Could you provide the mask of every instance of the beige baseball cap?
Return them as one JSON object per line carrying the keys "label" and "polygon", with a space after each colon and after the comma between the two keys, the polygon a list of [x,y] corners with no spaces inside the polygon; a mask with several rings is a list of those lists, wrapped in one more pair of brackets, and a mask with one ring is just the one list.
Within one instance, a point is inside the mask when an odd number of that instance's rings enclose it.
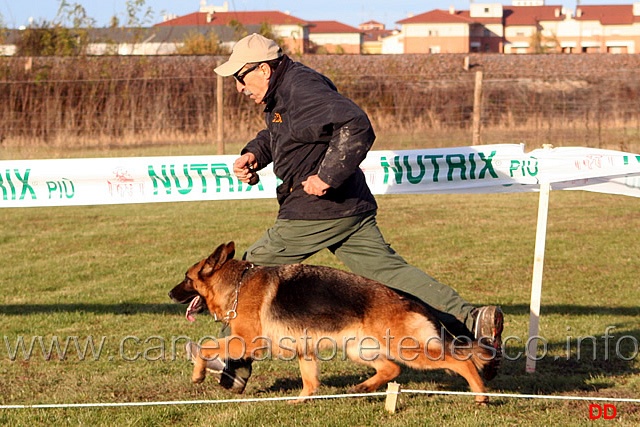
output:
{"label": "beige baseball cap", "polygon": [[263,62],[278,58],[282,55],[282,50],[274,41],[256,33],[245,37],[237,42],[232,49],[232,53],[227,62],[226,62],[214,69],[217,74],[225,77],[230,76],[236,73],[244,67],[247,63],[254,63]]}

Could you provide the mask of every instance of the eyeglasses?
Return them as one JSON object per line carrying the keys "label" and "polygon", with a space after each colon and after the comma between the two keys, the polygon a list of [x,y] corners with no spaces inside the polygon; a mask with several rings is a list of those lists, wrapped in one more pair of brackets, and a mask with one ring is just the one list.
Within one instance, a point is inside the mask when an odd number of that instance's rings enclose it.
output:
{"label": "eyeglasses", "polygon": [[240,70],[232,76],[242,85],[244,86],[245,85],[244,78],[245,76],[260,66],[260,63],[257,64],[242,72]]}

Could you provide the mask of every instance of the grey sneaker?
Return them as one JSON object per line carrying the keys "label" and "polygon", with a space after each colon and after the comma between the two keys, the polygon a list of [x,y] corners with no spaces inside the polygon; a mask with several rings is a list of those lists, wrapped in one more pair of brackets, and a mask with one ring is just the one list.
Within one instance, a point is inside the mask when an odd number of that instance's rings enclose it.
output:
{"label": "grey sneaker", "polygon": [[[222,387],[234,393],[240,394],[244,392],[248,380],[252,372],[252,363],[251,359],[246,359],[236,360],[232,359],[223,361],[219,358],[207,360],[206,367],[207,372],[211,374],[218,382]],[[195,342],[187,342],[186,347],[187,357],[193,362],[195,362],[196,355],[200,352],[200,348]]]}
{"label": "grey sneaker", "polygon": [[495,355],[483,370],[483,376],[487,381],[492,380],[496,376],[502,360],[502,341],[501,337],[503,329],[504,316],[500,307],[496,306],[484,306],[474,310],[473,315],[475,319],[474,329],[474,333],[476,340],[483,342],[495,349]]}

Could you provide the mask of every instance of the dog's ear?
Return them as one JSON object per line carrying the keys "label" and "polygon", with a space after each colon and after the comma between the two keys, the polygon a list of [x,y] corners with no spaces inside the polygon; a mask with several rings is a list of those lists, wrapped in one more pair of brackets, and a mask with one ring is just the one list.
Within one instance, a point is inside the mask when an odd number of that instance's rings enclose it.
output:
{"label": "dog's ear", "polygon": [[235,245],[233,241],[232,241],[227,244],[222,244],[216,248],[214,252],[208,257],[200,272],[201,275],[206,276],[210,276],[215,271],[221,268],[224,263],[231,259],[235,256]]}
{"label": "dog's ear", "polygon": [[226,247],[228,252],[228,258],[226,259],[230,259],[234,258],[235,254],[235,245],[234,241],[230,241],[227,245]]}

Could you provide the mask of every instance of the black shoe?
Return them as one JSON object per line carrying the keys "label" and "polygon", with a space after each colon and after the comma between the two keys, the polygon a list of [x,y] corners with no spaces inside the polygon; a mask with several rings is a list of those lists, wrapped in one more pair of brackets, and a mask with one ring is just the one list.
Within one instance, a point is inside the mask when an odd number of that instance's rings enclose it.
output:
{"label": "black shoe", "polygon": [[[252,359],[231,359],[223,361],[217,357],[206,361],[206,371],[213,376],[222,387],[234,393],[240,394],[244,392],[248,380],[252,372]],[[193,362],[195,362],[196,355],[200,352],[200,348],[195,342],[187,342],[186,347],[187,357]]]}
{"label": "black shoe", "polygon": [[487,381],[492,380],[496,376],[502,360],[502,341],[501,337],[503,330],[504,315],[499,306],[484,306],[474,310],[473,315],[475,319],[474,328],[474,333],[476,340],[480,341],[489,345],[495,350],[495,355],[483,370],[483,376]]}

